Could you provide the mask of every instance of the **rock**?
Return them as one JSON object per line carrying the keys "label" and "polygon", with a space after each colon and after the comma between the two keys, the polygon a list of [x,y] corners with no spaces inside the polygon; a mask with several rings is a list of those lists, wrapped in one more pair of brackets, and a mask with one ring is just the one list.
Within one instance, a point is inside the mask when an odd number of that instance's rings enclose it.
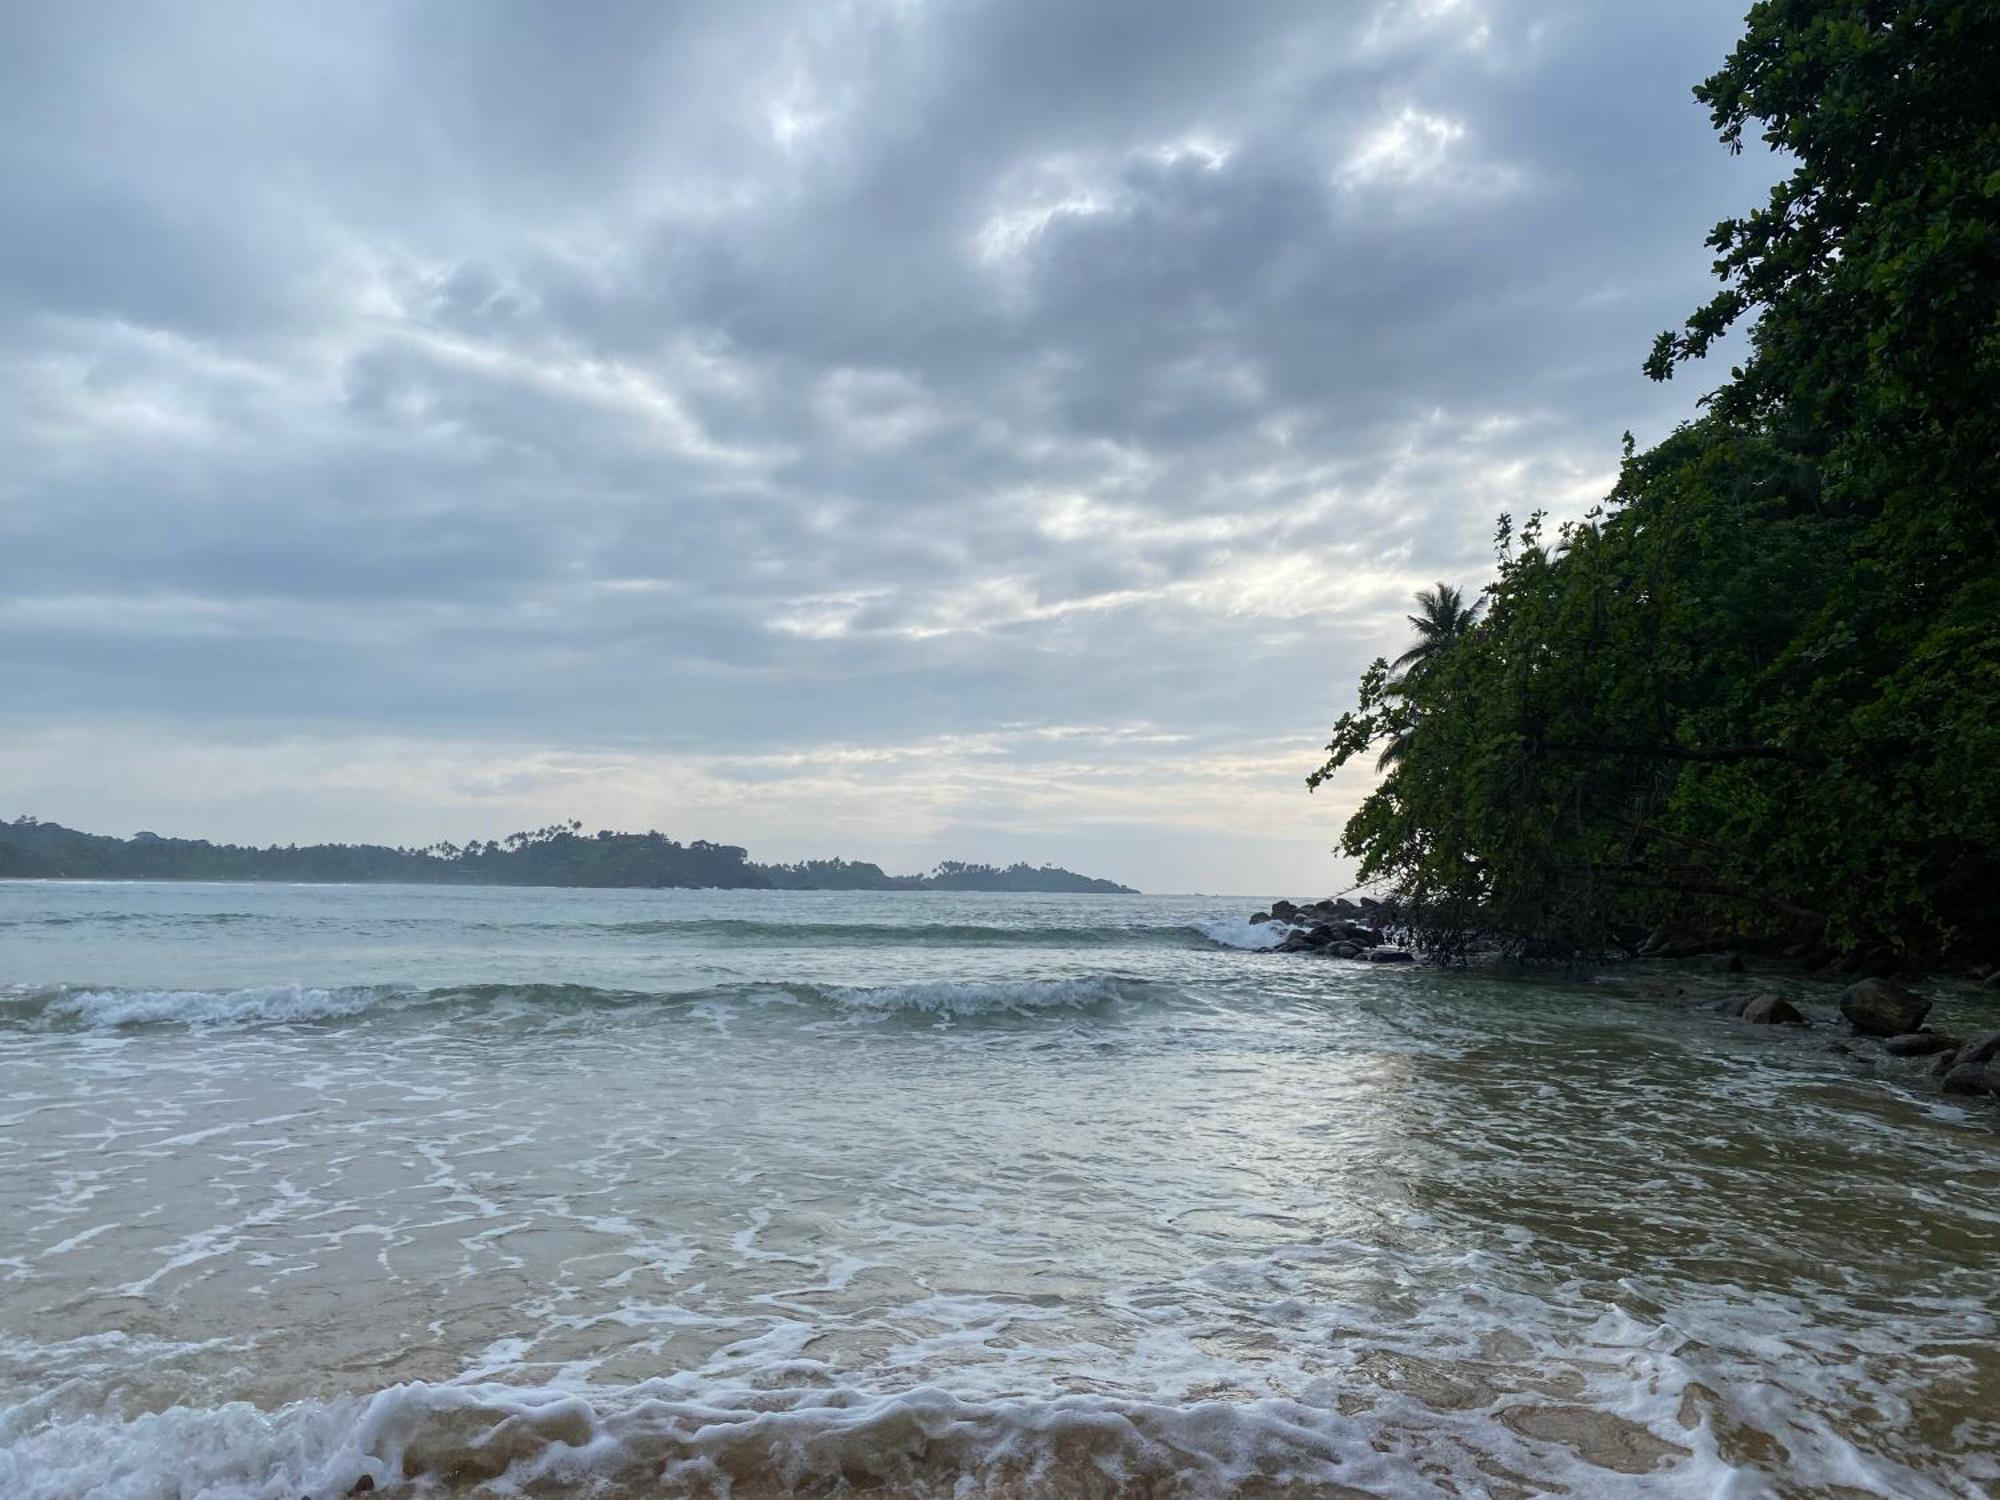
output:
{"label": "rock", "polygon": [[1331,956],[1347,959],[1353,959],[1361,956],[1365,950],[1359,945],[1353,942],[1343,940],[1334,942],[1325,951]]}
{"label": "rock", "polygon": [[1857,1031],[1865,1035],[1891,1037],[1917,1032],[1931,1007],[1930,1002],[1883,978],[1871,976],[1851,986],[1838,998],[1841,1014]]}
{"label": "rock", "polygon": [[1781,996],[1767,994],[1754,997],[1746,1004],[1741,1012],[1741,1019],[1747,1023],[1762,1024],[1806,1025],[1806,1019],[1797,1009]]}
{"label": "rock", "polygon": [[1290,921],[1296,917],[1298,910],[1294,903],[1287,900],[1279,900],[1273,902],[1270,908],[1270,914],[1273,920]]}
{"label": "rock", "polygon": [[1339,934],[1341,938],[1364,947],[1375,947],[1384,945],[1384,937],[1379,929],[1353,922],[1342,924]]}
{"label": "rock", "polygon": [[1988,1065],[2000,1059],[2000,1030],[1992,1030],[1975,1034],[1960,1047],[1953,1060],[1955,1066]]}
{"label": "rock", "polygon": [[1409,963],[1414,961],[1413,955],[1405,949],[1386,946],[1375,946],[1366,950],[1365,957],[1372,963]]}
{"label": "rock", "polygon": [[1334,942],[1339,936],[1330,925],[1323,922],[1310,928],[1305,935],[1306,941],[1314,947],[1324,947]]}
{"label": "rock", "polygon": [[[1343,914],[1357,914],[1361,909],[1358,904],[1345,898],[1337,898],[1334,903],[1337,910]],[[1996,974],[2000,974],[2000,970],[1996,970]]]}
{"label": "rock", "polygon": [[1369,910],[1379,909],[1383,904],[1379,899],[1366,896],[1361,896],[1358,901],[1361,908]]}
{"label": "rock", "polygon": [[1904,1057],[1920,1057],[1955,1049],[1958,1044],[1955,1038],[1927,1031],[1921,1031],[1891,1037],[1884,1044],[1884,1051],[1891,1056]]}
{"label": "rock", "polygon": [[[1732,995],[1712,1003],[1708,1008],[1715,1013],[1734,1018],[1741,1017],[1749,1004],[1758,997],[1754,996]],[[1669,993],[1662,988],[1658,993],[1664,995]],[[1677,989],[1673,994],[1681,994]]]}
{"label": "rock", "polygon": [[1741,954],[1730,952],[1715,955],[1710,961],[1709,966],[1713,972],[1728,974],[1741,973],[1745,966]]}
{"label": "rock", "polygon": [[1941,1086],[1945,1093],[1976,1095],[2000,1093],[2000,1068],[1990,1063],[1955,1064],[1943,1076]]}
{"label": "rock", "polygon": [[1251,915],[1248,920],[1252,924],[1267,924],[1273,920],[1271,913],[1264,911],[1260,911]]}
{"label": "rock", "polygon": [[1315,952],[1319,950],[1319,945],[1314,944],[1305,932],[1293,931],[1273,951],[1281,953]]}
{"label": "rock", "polygon": [[1851,971],[1864,977],[1881,978],[1898,972],[1902,966],[1901,958],[1891,949],[1886,947],[1877,947],[1857,956],[1851,963]]}
{"label": "rock", "polygon": [[2000,967],[1996,967],[1991,972],[1987,973],[1980,982],[1983,987],[2000,989]]}

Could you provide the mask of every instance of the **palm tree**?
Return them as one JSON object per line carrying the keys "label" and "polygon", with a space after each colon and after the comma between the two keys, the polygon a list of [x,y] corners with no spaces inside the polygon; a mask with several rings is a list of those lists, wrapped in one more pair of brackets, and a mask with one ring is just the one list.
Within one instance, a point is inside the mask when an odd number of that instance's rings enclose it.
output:
{"label": "palm tree", "polygon": [[1468,606],[1460,589],[1441,582],[1432,589],[1420,590],[1415,597],[1421,613],[1406,617],[1416,631],[1416,642],[1391,664],[1393,670],[1404,671],[1436,658],[1448,650],[1470,630],[1480,606],[1477,600]]}
{"label": "palm tree", "polygon": [[[1441,581],[1432,589],[1420,590],[1416,596],[1420,613],[1406,617],[1417,633],[1415,643],[1390,665],[1405,678],[1420,667],[1441,657],[1470,631],[1480,607],[1480,600],[1466,605],[1462,591]],[[1385,772],[1404,761],[1410,749],[1415,728],[1406,727],[1389,738],[1376,761],[1377,770]],[[1401,692],[1401,682],[1390,684],[1388,692]]]}

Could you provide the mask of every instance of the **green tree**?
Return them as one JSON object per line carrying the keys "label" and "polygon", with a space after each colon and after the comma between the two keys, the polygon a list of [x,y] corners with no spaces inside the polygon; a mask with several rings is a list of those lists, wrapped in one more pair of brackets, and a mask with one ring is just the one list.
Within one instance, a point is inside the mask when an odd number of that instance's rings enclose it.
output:
{"label": "green tree", "polygon": [[1630,940],[1643,928],[1678,927],[1944,954],[1991,941],[2000,909],[2000,492],[2000,133],[2000,7],[1987,0],[1766,0],[1726,65],[1696,91],[1731,150],[1754,134],[1791,159],[1766,208],[1718,226],[1710,240],[1723,290],[1654,348],[1646,370],[1662,380],[1746,320],[1751,351],[1694,422],[1645,453],[1628,446],[1618,485],[1603,505],[1545,542],[1539,517],[1515,535],[1505,518],[1485,620],[1406,672],[1372,664],[1309,786],[1378,741],[1387,774],[1342,835],[1366,876],[1391,882],[1437,948],[1461,947],[1475,928],[1519,952],[1555,955]]}

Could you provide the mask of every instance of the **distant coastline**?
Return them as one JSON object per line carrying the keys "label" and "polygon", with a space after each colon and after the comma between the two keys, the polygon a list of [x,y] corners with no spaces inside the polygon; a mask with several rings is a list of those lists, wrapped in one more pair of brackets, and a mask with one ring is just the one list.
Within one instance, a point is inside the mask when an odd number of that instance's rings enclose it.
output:
{"label": "distant coastline", "polygon": [[590,888],[987,891],[1069,894],[1138,894],[1133,888],[1048,865],[989,865],[945,860],[923,875],[890,875],[871,862],[829,858],[785,864],[757,864],[742,847],[701,840],[681,843],[660,833],[585,832],[577,821],[491,839],[416,848],[363,844],[245,846],[140,833],[129,839],[88,833],[26,816],[0,823],[0,879],[250,881],[358,884],[393,883]]}

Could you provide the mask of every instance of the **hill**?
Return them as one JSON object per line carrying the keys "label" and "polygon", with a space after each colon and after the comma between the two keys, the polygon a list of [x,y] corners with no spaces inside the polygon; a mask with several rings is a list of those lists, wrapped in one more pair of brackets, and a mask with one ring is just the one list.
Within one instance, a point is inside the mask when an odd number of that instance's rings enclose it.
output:
{"label": "hill", "polygon": [[699,839],[683,844],[656,831],[639,834],[602,830],[587,836],[576,821],[490,840],[412,848],[365,844],[241,846],[141,832],[128,839],[88,833],[25,816],[0,825],[0,877],[136,880],[211,880],[353,883],[385,882],[578,887],[1014,891],[1129,895],[1131,888],[1052,866],[996,866],[946,861],[925,875],[890,876],[875,864],[835,858],[769,866],[750,861],[744,848]]}

